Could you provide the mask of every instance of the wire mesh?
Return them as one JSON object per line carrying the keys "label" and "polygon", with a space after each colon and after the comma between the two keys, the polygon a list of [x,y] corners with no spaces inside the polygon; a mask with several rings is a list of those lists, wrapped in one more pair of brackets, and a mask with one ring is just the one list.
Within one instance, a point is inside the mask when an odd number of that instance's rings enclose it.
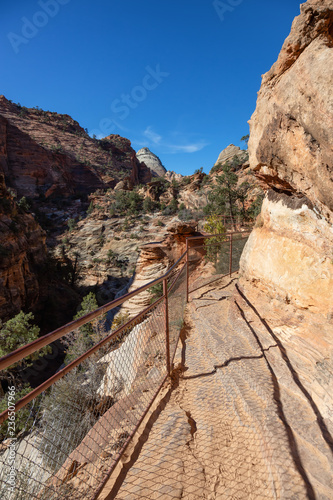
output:
{"label": "wire mesh", "polygon": [[172,365],[177,347],[181,329],[183,325],[183,321],[186,304],[186,262],[180,270],[176,280],[172,285],[168,293],[168,310],[169,329],[170,349],[170,360]]}
{"label": "wire mesh", "polygon": [[[52,499],[92,499],[117,463],[125,448],[153,401],[168,373],[168,362],[172,363],[176,350],[182,326],[187,294],[186,290],[188,277],[201,263],[211,262],[214,274],[228,274],[230,270],[230,248],[232,248],[231,271],[238,270],[240,256],[247,238],[242,234],[232,236],[232,246],[229,237],[214,236],[195,242],[195,246],[188,251],[188,268],[183,256],[166,277],[167,298],[161,295],[162,282],[152,285],[152,298],[161,297],[130,321],[128,314],[118,313],[118,307],[69,333],[40,352],[44,357],[57,355],[59,348],[64,357],[63,369],[59,375],[54,375],[27,405],[15,411],[15,428],[14,433],[11,422],[12,414],[0,427],[0,498],[5,500]],[[43,372],[44,363],[40,359],[29,365],[19,362],[15,368],[1,372],[2,378],[8,374],[12,375],[16,402],[30,391],[25,384],[33,379],[38,380],[38,371]],[[0,399],[1,411],[8,407],[10,390]],[[169,345],[166,339],[166,330],[169,334]]]}
{"label": "wire mesh", "polygon": [[[119,457],[123,447],[130,437],[160,386],[166,374],[165,343],[165,311],[163,301],[158,301],[144,317],[134,319],[127,328],[108,342],[26,406],[16,412],[15,419],[19,433],[14,440],[9,432],[8,421],[1,425],[1,437],[0,460],[2,464],[0,475],[0,497],[5,500],[30,499],[93,498],[95,492]],[[14,457],[15,477],[10,476]],[[70,346],[76,346],[72,337]],[[82,340],[82,333],[77,342]],[[77,353],[82,348],[80,343]]]}
{"label": "wire mesh", "polygon": [[[214,275],[226,275],[238,271],[239,269],[240,258],[249,235],[249,233],[241,232],[243,233],[233,233],[222,235],[214,235],[200,239],[196,238],[189,238],[191,245],[188,250],[189,274],[193,275],[194,271],[198,268],[204,267],[209,276]],[[191,282],[188,290],[191,292],[193,287]],[[233,239],[230,245],[230,238]],[[231,260],[230,257],[230,250],[231,252]]]}
{"label": "wire mesh", "polygon": [[249,234],[239,233],[234,233],[236,234],[231,234],[232,242],[232,255],[231,268],[231,272],[235,272],[239,270],[240,260],[242,253],[249,236]]}

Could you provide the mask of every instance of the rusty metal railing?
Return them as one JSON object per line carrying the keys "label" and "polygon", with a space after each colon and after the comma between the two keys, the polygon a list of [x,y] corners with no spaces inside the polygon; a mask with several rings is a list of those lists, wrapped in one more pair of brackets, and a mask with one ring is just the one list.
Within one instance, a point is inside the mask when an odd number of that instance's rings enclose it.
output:
{"label": "rusty metal railing", "polygon": [[[220,263],[222,254],[228,255],[230,275],[235,270],[232,257],[235,250],[236,233],[229,235],[209,235],[187,238],[186,250],[174,265],[162,276],[141,287],[42,337],[0,359],[0,370],[4,371],[58,340],[73,348],[73,338],[68,336],[76,332],[75,342],[79,342],[84,334],[79,329],[86,325],[91,325],[92,338],[97,339],[92,347],[80,354],[47,380],[14,403],[0,415],[0,461],[3,465],[0,474],[0,497],[6,500],[22,499],[97,498],[171,372],[183,321],[184,310],[190,293],[189,280],[191,273],[210,251],[214,247],[223,251],[213,251],[216,266]],[[132,298],[163,283],[163,294],[131,319],[126,318],[122,325],[112,330],[101,331],[101,324],[96,322]],[[12,407],[19,427],[12,435]],[[238,233],[244,241],[243,233]]]}

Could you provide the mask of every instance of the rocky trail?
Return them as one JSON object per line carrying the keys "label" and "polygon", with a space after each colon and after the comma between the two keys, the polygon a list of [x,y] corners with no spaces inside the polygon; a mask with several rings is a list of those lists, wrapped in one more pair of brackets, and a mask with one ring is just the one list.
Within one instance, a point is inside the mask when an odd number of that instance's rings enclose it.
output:
{"label": "rocky trail", "polygon": [[296,379],[282,353],[281,346],[274,338],[238,288],[236,279],[225,278],[202,286],[192,293],[182,337],[182,343],[177,354],[173,388],[165,393],[159,407],[153,413],[134,449],[125,458],[118,480],[104,490],[103,498],[123,500],[152,499],[187,499],[234,499],[318,499],[327,500],[333,497],[332,472],[332,457],[329,439],[320,419],[316,418],[313,406],[303,394],[301,381]]}

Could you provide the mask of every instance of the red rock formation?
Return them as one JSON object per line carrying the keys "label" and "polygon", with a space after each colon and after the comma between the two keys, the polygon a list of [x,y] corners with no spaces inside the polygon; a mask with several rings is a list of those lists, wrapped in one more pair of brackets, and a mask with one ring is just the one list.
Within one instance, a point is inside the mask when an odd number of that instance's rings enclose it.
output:
{"label": "red rock formation", "polygon": [[[266,194],[261,213],[242,255],[240,287],[259,313],[269,325],[291,360],[291,365],[316,409],[313,418],[319,415],[332,433],[333,427],[332,377],[333,367],[333,224],[333,101],[332,97],[333,77],[333,0],[310,0],[301,6],[301,15],[294,20],[290,34],[283,46],[277,62],[263,78],[255,112],[251,118],[249,148],[250,166],[266,185]],[[274,351],[270,355],[275,368],[280,362]],[[313,449],[304,452],[304,457],[313,456],[316,444],[312,443]],[[288,384],[287,391],[293,393],[296,388]],[[281,385],[286,382],[282,376]]]}
{"label": "red rock formation", "polygon": [[277,61],[263,77],[256,108],[250,122],[250,132],[249,149],[251,166],[268,185],[287,192],[303,192],[319,210],[332,220],[333,204],[333,192],[332,188],[333,174],[333,154],[332,150],[333,128],[332,74],[333,60],[333,0],[310,0],[301,6],[301,15],[294,20],[291,31],[283,46]]}
{"label": "red rock formation", "polygon": [[12,103],[0,95],[0,138],[1,154],[3,158],[1,163],[6,176],[7,185],[15,189],[20,196],[27,196],[35,198],[42,194],[47,198],[53,196],[69,196],[75,194],[90,193],[99,188],[107,188],[114,187],[119,180],[127,177],[132,180],[132,184],[144,183],[151,178],[150,170],[136,159],[134,150],[131,148],[130,141],[117,135],[112,135],[100,141],[92,139],[71,117],[36,109],[28,109]]}
{"label": "red rock formation", "polygon": [[40,297],[40,288],[38,278],[38,274],[46,260],[45,233],[31,215],[22,210],[18,210],[13,198],[5,186],[4,177],[0,172],[0,318],[5,321],[23,309],[34,309]]}

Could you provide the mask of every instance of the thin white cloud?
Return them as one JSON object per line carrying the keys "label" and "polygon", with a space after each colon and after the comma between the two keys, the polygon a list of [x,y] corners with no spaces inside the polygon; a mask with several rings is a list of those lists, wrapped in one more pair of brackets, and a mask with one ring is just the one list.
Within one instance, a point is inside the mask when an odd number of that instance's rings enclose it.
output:
{"label": "thin white cloud", "polygon": [[154,131],[152,126],[147,126],[142,135],[148,140],[144,145],[142,139],[133,141],[133,145],[135,143],[141,146],[145,145],[148,147],[153,146],[157,146],[166,154],[189,153],[194,153],[199,151],[209,144],[201,139],[193,142],[193,133],[191,142],[186,135],[176,131],[171,131],[168,135],[171,140],[163,139],[161,135]]}
{"label": "thin white cloud", "polygon": [[160,135],[153,131],[152,127],[150,126],[149,126],[145,129],[144,133],[145,137],[146,137],[150,140],[155,144],[160,144],[162,138]]}
{"label": "thin white cloud", "polygon": [[201,142],[187,144],[183,145],[179,145],[167,144],[165,145],[168,150],[169,153],[192,153],[197,152],[203,149],[207,144],[207,143],[200,141]]}

